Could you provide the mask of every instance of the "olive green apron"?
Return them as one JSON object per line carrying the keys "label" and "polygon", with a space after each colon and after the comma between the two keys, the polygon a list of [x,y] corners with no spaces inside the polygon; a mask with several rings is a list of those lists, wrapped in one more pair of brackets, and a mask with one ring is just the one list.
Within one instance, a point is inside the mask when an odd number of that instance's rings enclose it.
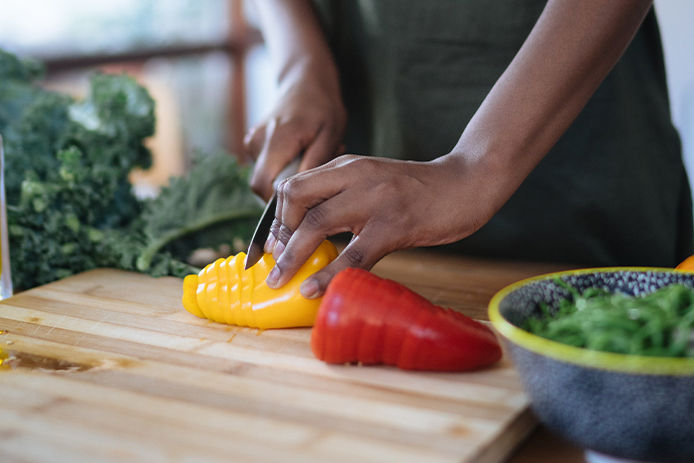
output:
{"label": "olive green apron", "polygon": [[[494,257],[564,262],[590,266],[621,265],[673,266],[692,252],[692,205],[688,181],[681,157],[679,138],[671,122],[659,34],[655,14],[651,11],[624,55],[565,134],[493,219],[472,236],[444,248],[464,253]],[[427,161],[450,151],[487,93],[523,43],[543,9],[544,1],[474,0],[316,0],[316,5],[340,69],[342,88],[349,115],[346,141],[349,152]]]}

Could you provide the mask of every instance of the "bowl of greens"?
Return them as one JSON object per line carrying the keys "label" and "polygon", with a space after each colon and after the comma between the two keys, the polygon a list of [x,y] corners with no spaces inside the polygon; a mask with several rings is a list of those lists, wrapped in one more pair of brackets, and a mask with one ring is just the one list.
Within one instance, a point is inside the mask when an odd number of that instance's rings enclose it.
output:
{"label": "bowl of greens", "polygon": [[694,274],[667,269],[621,267],[560,272],[523,280],[498,291],[489,304],[489,316],[511,356],[536,415],[546,426],[586,449],[616,457],[642,461],[669,462],[694,462]]}

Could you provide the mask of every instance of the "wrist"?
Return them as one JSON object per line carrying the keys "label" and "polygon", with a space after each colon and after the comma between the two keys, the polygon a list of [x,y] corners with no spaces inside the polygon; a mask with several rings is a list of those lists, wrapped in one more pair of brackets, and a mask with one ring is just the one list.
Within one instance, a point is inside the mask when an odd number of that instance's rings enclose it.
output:
{"label": "wrist", "polygon": [[520,178],[517,174],[512,163],[503,161],[500,157],[490,153],[472,150],[464,150],[457,146],[451,152],[433,161],[438,169],[446,187],[446,194],[458,200],[461,204],[474,202],[477,206],[480,221],[485,222],[493,216],[513,194],[525,177]]}

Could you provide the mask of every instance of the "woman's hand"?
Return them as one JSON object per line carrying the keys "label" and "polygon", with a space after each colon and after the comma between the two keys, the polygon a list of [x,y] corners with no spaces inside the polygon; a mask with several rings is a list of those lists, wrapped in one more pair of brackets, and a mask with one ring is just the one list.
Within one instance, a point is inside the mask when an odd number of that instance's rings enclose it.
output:
{"label": "woman's hand", "polygon": [[330,82],[321,82],[320,78],[308,76],[302,71],[299,76],[288,78],[283,85],[282,94],[276,104],[275,108],[263,122],[250,130],[244,141],[246,154],[256,162],[250,182],[252,189],[266,200],[273,194],[273,181],[284,167],[303,152],[303,158],[298,171],[303,171],[322,164],[332,159],[338,154],[346,122],[346,114],[337,85]]}
{"label": "woman's hand", "polygon": [[251,189],[267,200],[273,193],[273,181],[286,165],[303,153],[303,158],[299,168],[299,172],[322,164],[337,156],[346,124],[346,113],[342,101],[337,68],[310,0],[262,0],[254,3],[258,13],[265,41],[276,65],[280,97],[271,113],[264,121],[249,132],[244,141],[247,156],[256,161],[251,180]]}
{"label": "woman's hand", "polygon": [[446,156],[427,163],[348,155],[342,156],[323,166],[293,176],[279,184],[276,215],[266,247],[266,252],[273,252],[277,264],[266,280],[270,287],[276,288],[284,285],[325,238],[340,232],[351,232],[354,236],[336,260],[304,282],[301,289],[303,295],[310,298],[322,295],[333,276],[345,267],[371,268],[382,256],[399,249],[448,243],[469,235],[485,224],[507,198],[499,199],[496,194],[507,189],[498,187],[497,179],[483,162],[472,162],[459,156]]}
{"label": "woman's hand", "polygon": [[[280,185],[276,218],[267,246],[278,262],[266,281],[272,288],[285,284],[323,239],[338,232],[352,231],[354,238],[334,262],[304,282],[301,293],[310,298],[322,294],[333,275],[347,266],[370,268],[379,258],[396,249],[447,243],[469,236],[491,218],[562,135],[624,51],[650,7],[651,0],[613,2],[553,0],[548,3],[532,32],[466,127],[452,153],[429,163],[422,163],[347,156],[289,178]],[[291,83],[275,113],[249,137],[249,150],[258,160],[252,186],[265,197],[271,196],[271,180],[294,157],[306,149],[303,169],[318,165],[332,156],[344,126],[344,109],[334,104],[339,98],[337,71],[308,0],[266,0],[258,3],[268,42],[280,58],[280,83],[288,76],[330,76],[325,86],[301,77]],[[328,121],[334,122],[327,134],[322,131]],[[334,116],[337,107],[343,116]]]}

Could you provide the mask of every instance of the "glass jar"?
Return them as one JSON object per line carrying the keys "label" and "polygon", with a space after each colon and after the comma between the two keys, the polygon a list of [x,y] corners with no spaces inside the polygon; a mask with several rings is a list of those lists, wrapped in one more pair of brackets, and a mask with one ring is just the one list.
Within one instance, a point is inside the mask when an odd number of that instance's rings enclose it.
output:
{"label": "glass jar", "polygon": [[4,153],[2,136],[0,136],[0,299],[4,299],[12,295],[12,287],[8,232],[6,208],[6,202],[4,178]]}

